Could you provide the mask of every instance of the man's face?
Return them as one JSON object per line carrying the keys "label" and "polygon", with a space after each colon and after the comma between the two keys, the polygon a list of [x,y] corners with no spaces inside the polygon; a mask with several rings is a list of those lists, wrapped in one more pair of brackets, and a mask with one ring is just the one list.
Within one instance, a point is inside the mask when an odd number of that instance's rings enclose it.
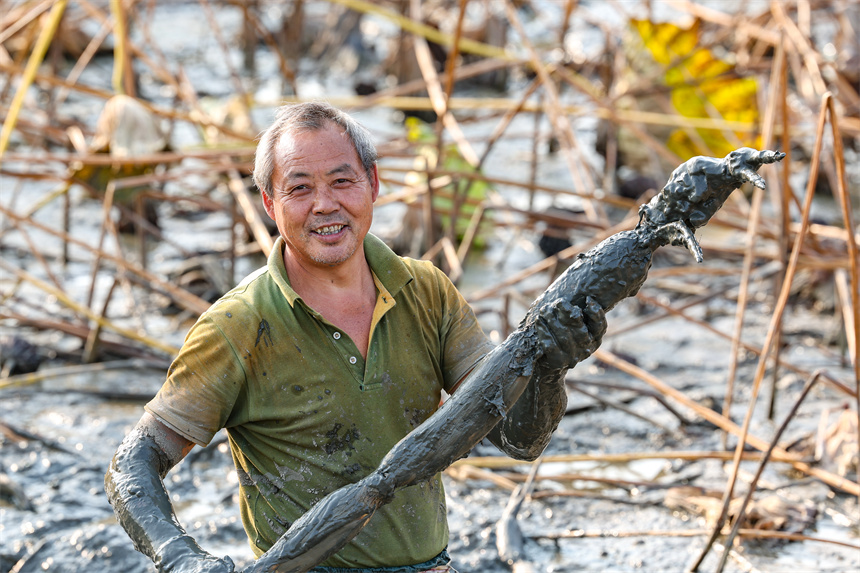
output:
{"label": "man's face", "polygon": [[326,127],[313,131],[304,131],[282,136],[276,147],[276,158],[273,176],[273,198],[263,195],[264,205],[269,216],[276,222],[278,229],[286,244],[287,256],[301,264],[316,267],[334,267],[351,259],[361,246],[372,221],[372,208],[379,191],[378,176],[375,166],[369,177],[362,165],[354,146],[340,127],[330,122]]}

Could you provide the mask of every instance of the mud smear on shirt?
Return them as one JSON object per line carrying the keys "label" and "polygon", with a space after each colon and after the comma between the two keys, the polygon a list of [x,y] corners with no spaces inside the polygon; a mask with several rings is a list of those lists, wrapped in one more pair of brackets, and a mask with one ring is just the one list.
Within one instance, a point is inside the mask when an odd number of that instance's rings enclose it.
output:
{"label": "mud smear on shirt", "polygon": [[425,420],[428,418],[428,413],[426,410],[415,408],[410,408],[406,407],[404,411],[404,415],[413,429],[419,426]]}
{"label": "mud smear on shirt", "polygon": [[337,452],[347,450],[345,455],[351,456],[356,447],[353,444],[359,440],[361,436],[359,431],[355,424],[345,431],[343,435],[340,435],[340,430],[345,426],[340,423],[336,423],[332,429],[328,431],[325,435],[328,441],[324,446],[325,451],[329,456]]}
{"label": "mud smear on shirt", "polygon": [[255,348],[261,343],[261,338],[266,348],[274,345],[271,334],[271,329],[269,323],[263,318],[259,324],[259,325],[256,337]]}

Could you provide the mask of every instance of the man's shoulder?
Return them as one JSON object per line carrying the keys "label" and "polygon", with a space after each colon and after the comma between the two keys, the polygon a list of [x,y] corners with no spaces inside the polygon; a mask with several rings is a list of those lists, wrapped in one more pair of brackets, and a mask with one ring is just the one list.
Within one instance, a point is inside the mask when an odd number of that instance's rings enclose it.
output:
{"label": "man's shoulder", "polygon": [[240,281],[230,292],[240,289],[246,289],[250,287],[259,286],[261,280],[266,280],[268,277],[268,267],[264,265],[249,274]]}
{"label": "man's shoulder", "polygon": [[422,278],[435,278],[439,272],[443,274],[431,261],[421,260],[403,256],[397,256],[405,265],[416,279],[420,274]]}
{"label": "man's shoulder", "polygon": [[376,276],[395,297],[404,289],[411,290],[448,288],[450,282],[445,274],[430,261],[416,259],[398,255],[383,241],[369,232],[365,238],[365,253],[369,266]]}
{"label": "man's shoulder", "polygon": [[400,257],[406,267],[412,276],[412,280],[408,286],[414,289],[425,289],[429,288],[436,289],[443,288],[441,289],[453,288],[450,280],[445,273],[430,261],[414,259],[407,257]]}
{"label": "man's shoulder", "polygon": [[412,276],[412,280],[403,289],[403,294],[423,306],[439,310],[460,307],[466,305],[464,297],[446,274],[430,261],[419,260],[403,257],[403,261]]}
{"label": "man's shoulder", "polygon": [[273,296],[273,290],[278,290],[266,267],[264,266],[249,274],[233,288],[214,302],[210,308],[205,311],[201,318],[206,318],[217,323],[226,320],[240,319],[248,317],[259,316],[268,305],[272,304]]}

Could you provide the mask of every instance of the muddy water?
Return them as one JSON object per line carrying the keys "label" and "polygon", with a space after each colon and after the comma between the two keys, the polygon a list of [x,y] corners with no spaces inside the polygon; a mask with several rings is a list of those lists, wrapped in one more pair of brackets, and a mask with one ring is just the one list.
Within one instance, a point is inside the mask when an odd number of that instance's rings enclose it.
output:
{"label": "muddy water", "polygon": [[[95,393],[108,391],[150,395],[160,386],[164,369],[136,368],[49,379],[36,385],[0,392],[0,421],[41,437],[19,438],[0,433],[0,469],[22,495],[0,494],[0,571],[35,572],[121,571],[131,573],[153,570],[116,524],[103,492],[103,476],[115,448],[142,413],[142,400],[109,399]],[[697,516],[664,507],[662,488],[617,489],[585,481],[539,480],[540,490],[559,491],[575,488],[583,497],[546,497],[524,502],[519,522],[527,538],[526,555],[538,571],[683,571],[698,554],[703,537],[619,537],[548,540],[539,536],[577,530],[599,532],[692,530],[704,527]],[[598,405],[572,390],[569,409],[546,454],[721,449],[720,435],[685,410],[682,414],[696,423],[683,425],[654,399],[628,391],[599,390],[652,422]],[[630,300],[613,309],[604,348],[635,357],[641,366],[702,402],[722,401],[730,346],[726,341],[679,319],[669,319],[617,336],[611,332],[641,319],[642,308]],[[210,552],[230,555],[240,567],[252,559],[238,516],[236,477],[223,440],[217,438],[208,449],[197,449],[168,476],[167,485],[183,525]],[[451,534],[450,550],[460,571],[498,573],[511,570],[497,558],[494,529],[510,494],[485,480],[458,481],[446,476]],[[760,485],[795,503],[811,503],[819,514],[806,534],[859,544],[857,500],[786,471],[785,465],[771,464]],[[230,78],[218,61],[218,48],[184,26],[202,20],[186,6],[178,5],[157,10],[153,25],[163,32],[165,53],[186,65],[194,85],[220,99],[230,95]],[[749,542],[727,569],[734,571],[847,571],[860,569],[860,557],[855,550],[812,542]],[[669,460],[613,464],[549,464],[540,471],[544,477],[573,473],[666,485],[685,483],[721,490],[726,480],[725,466],[715,461],[687,462]],[[821,342],[833,339],[840,325],[831,310],[823,314],[796,308],[787,315],[787,359],[810,371],[822,366],[849,380],[835,347],[821,348]],[[472,260],[462,284],[466,296],[540,260],[535,236],[512,225],[494,237],[486,251]],[[165,301],[138,292],[132,300],[118,288],[111,309],[131,329],[144,324],[149,334],[171,344],[179,345],[189,324],[181,315],[160,315]],[[177,217],[171,207],[164,208],[166,234],[190,249],[223,248],[229,240],[227,218],[218,214],[192,221]],[[843,395],[821,385],[810,397],[785,437],[786,443],[815,433],[822,412],[846,403]],[[521,179],[529,172],[530,139],[512,137],[494,151],[488,163],[496,175]],[[101,206],[73,189],[73,233],[95,244]],[[91,269],[91,255],[75,247],[69,268],[60,278],[78,301],[85,301]],[[28,181],[25,193],[17,193],[17,181],[0,180],[0,201],[23,212],[53,188],[48,184]],[[642,389],[642,384],[589,359],[569,375],[570,381],[616,383]],[[42,271],[18,233],[2,235],[3,256],[41,277]],[[733,331],[733,306],[720,298],[691,312],[724,332]],[[305,76],[303,95],[342,95],[350,91],[341,77]],[[538,180],[559,187],[570,183],[563,158],[543,155]],[[772,309],[761,299],[749,310],[747,342],[760,344]],[[386,110],[373,110],[356,114],[379,135],[400,133],[396,115]],[[732,418],[743,419],[755,361],[748,359],[741,367]],[[805,382],[800,377],[782,372],[777,417],[780,421]],[[51,334],[24,332],[28,338],[58,352],[77,350],[80,341]],[[18,295],[48,314],[65,315],[58,301],[26,286]],[[67,111],[93,125],[100,102],[72,95]],[[175,248],[152,246],[152,267],[166,273],[182,261]],[[483,327],[491,334],[499,334],[498,303],[478,302]],[[272,96],[278,82],[267,78],[275,66],[261,52],[259,94]],[[676,302],[686,296],[654,280],[642,292]],[[87,69],[82,82],[109,86],[109,65]],[[374,230],[385,235],[398,217],[391,208],[379,212]],[[751,432],[766,438],[775,430],[759,407]],[[56,203],[41,211],[36,219],[54,227],[62,216]],[[59,255],[60,241],[32,233],[46,254]],[[530,297],[550,283],[545,275],[519,285]],[[218,17],[227,34],[236,29],[236,12],[221,10]],[[109,272],[99,278],[95,301],[102,301],[113,279]],[[178,145],[192,144],[197,134],[182,127],[174,134]],[[520,208],[528,204],[525,196],[503,187],[499,191]],[[593,120],[577,123],[586,146],[593,138]],[[510,133],[531,133],[531,117],[513,123]],[[143,81],[149,97],[166,104],[171,94],[162,94]],[[470,133],[490,133],[494,121],[468,125]],[[239,275],[262,264],[257,258],[240,261]],[[515,324],[526,309],[513,302],[509,320]],[[705,285],[716,290],[731,280],[709,277]],[[474,455],[497,455],[492,445],[480,444]],[[9,289],[10,277],[0,274],[0,288]],[[756,465],[743,463],[744,476],[754,473]],[[547,206],[551,198],[538,195],[536,205]],[[181,193],[188,190],[169,184],[166,192]],[[675,256],[659,255],[656,265],[664,264]],[[12,327],[0,326],[0,334],[14,334]],[[706,267],[730,264],[706,259]],[[260,109],[261,124],[271,110]],[[60,358],[43,367],[63,365]],[[714,568],[715,556],[704,567]]]}

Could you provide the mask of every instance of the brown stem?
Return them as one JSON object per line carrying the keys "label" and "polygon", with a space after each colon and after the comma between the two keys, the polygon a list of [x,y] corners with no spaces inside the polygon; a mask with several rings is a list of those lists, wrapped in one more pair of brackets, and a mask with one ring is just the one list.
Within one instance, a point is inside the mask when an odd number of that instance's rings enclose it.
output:
{"label": "brown stem", "polygon": [[689,571],[697,571],[719,534],[727,516],[740,465],[740,456],[743,450],[756,402],[771,350],[786,307],[801,248],[807,231],[815,183],[818,175],[825,123],[828,106],[826,101],[832,97],[827,93],[822,101],[812,165],[802,212],[801,229],[797,235],[778,301],[772,318],[755,373],[749,406],[742,427],[733,462],[730,478],[724,493],[721,512],[714,526],[713,532],[700,555],[691,567]]}
{"label": "brown stem", "polygon": [[[852,208],[846,185],[844,152],[835,105],[832,97],[827,100],[831,123],[837,176],[837,194],[843,214],[844,227],[847,232],[847,243],[850,263],[851,305],[853,313],[853,324],[845,324],[846,329],[853,328],[853,336],[848,336],[849,340],[853,341],[853,346],[851,354],[853,360],[856,395],[855,407],[860,419],[860,270],[858,270],[858,249],[855,238]],[[860,485],[860,458],[858,464],[856,474]],[[860,424],[858,424],[858,444],[860,444]]]}
{"label": "brown stem", "polygon": [[[748,491],[738,511],[734,525],[724,543],[725,547],[731,547],[743,521],[745,511],[754,494],[758,482],[767,464],[774,449],[805,398],[818,381],[821,375],[820,371],[816,371],[806,383],[800,395],[772,439],[770,445],[765,453],[756,473],[748,487]],[[729,552],[723,552],[716,571],[721,573],[725,566]]]}

